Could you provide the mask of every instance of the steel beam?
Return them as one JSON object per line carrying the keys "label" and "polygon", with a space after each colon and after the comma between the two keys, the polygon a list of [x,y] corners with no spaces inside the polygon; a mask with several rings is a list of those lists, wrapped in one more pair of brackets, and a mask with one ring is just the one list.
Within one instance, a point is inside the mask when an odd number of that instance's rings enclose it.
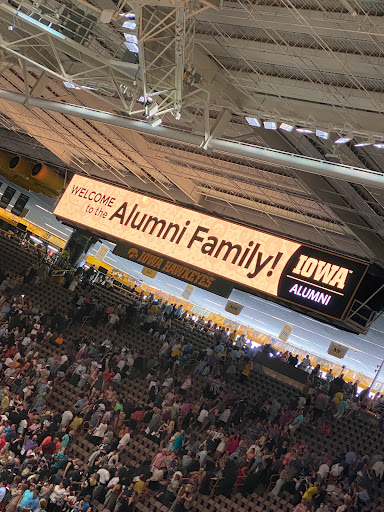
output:
{"label": "steel beam", "polygon": [[[354,233],[356,237],[364,246],[371,259],[381,262],[384,251],[384,241],[376,231],[372,229],[368,218],[363,217],[361,209],[358,205],[355,211],[351,209],[349,203],[341,193],[343,188],[346,191],[351,189],[349,183],[332,181],[331,176],[314,175],[299,171],[297,174],[301,182],[315,195]],[[289,142],[289,133],[287,139],[278,133],[265,131],[263,139],[268,143],[286,150],[294,146]],[[305,154],[317,152],[314,147],[309,148],[304,138],[301,144],[295,148]],[[351,182],[354,180],[347,180]]]}
{"label": "steel beam", "polygon": [[[210,148],[214,151],[221,153],[241,156],[253,160],[271,163],[277,165],[314,174],[374,187],[384,189],[384,174],[360,168],[337,164],[253,145],[221,139],[211,139]],[[100,122],[129,129],[135,131],[181,142],[195,146],[201,146],[204,141],[204,137],[162,126],[153,127],[149,123],[121,117],[114,114],[76,105],[71,105],[38,98],[31,98],[27,99],[25,95],[4,90],[0,90],[0,98],[6,100],[24,104],[28,106]]]}
{"label": "steel beam", "polygon": [[[284,39],[276,38],[276,43],[266,42],[231,37],[224,32],[214,35],[197,32],[195,42],[200,43],[209,48],[216,55],[225,57],[240,58],[254,62],[262,62],[284,66],[288,65],[306,69],[310,71],[340,73],[340,63],[325,49],[320,49],[302,46],[292,46],[284,43]],[[338,52],[338,57],[342,59],[344,64],[354,76],[360,76],[364,78],[373,78],[379,80],[383,80],[383,74],[381,70],[384,65],[384,58],[375,56],[342,52]]]}

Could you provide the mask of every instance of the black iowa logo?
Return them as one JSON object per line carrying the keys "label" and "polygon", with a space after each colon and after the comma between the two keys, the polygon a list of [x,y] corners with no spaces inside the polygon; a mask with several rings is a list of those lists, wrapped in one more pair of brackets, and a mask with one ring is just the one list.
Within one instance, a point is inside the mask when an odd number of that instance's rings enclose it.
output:
{"label": "black iowa logo", "polygon": [[139,252],[137,248],[133,247],[129,249],[128,254],[128,258],[136,260],[138,258],[139,254]]}

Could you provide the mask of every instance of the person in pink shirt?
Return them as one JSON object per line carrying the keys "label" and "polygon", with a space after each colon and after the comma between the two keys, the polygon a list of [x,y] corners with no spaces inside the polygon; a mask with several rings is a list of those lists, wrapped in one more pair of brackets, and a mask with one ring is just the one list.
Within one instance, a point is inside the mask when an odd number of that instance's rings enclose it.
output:
{"label": "person in pink shirt", "polygon": [[226,447],[226,451],[230,453],[231,454],[235,452],[238,447],[240,443],[240,434],[235,434],[237,435],[231,435],[228,440],[227,446]]}
{"label": "person in pink shirt", "polygon": [[167,457],[167,454],[165,449],[155,455],[152,462],[152,466],[158,468],[158,469],[162,467],[163,465],[163,463]]}
{"label": "person in pink shirt", "polygon": [[293,508],[292,512],[306,512],[309,510],[307,505],[307,501],[308,500],[304,499],[300,503]]}

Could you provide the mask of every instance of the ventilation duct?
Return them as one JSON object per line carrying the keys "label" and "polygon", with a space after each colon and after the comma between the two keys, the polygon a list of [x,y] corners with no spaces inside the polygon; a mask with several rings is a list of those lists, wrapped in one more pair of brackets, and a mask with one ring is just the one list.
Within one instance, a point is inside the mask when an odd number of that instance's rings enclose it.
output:
{"label": "ventilation duct", "polygon": [[25,177],[27,179],[31,177],[31,173],[34,163],[35,162],[30,161],[19,155],[17,155],[10,159],[9,165],[9,169],[14,173],[19,176]]}
{"label": "ventilation duct", "polygon": [[3,151],[0,151],[0,170],[7,170],[9,169],[9,165],[12,157],[12,155]]}
{"label": "ventilation duct", "polygon": [[57,173],[56,171],[42,163],[37,163],[32,167],[31,174],[32,179],[37,181],[50,189],[54,191],[60,191],[64,186],[64,178]]}
{"label": "ventilation duct", "polygon": [[58,192],[64,187],[64,179],[57,171],[43,163],[37,163],[25,158],[20,155],[14,155],[5,151],[0,150],[0,173],[15,184],[27,190],[43,194],[53,198],[58,198]]}

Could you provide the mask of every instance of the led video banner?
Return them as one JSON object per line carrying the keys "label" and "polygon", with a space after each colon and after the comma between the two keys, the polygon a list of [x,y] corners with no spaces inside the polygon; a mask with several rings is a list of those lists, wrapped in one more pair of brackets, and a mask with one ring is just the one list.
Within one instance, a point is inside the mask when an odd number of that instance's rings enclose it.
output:
{"label": "led video banner", "polygon": [[[341,318],[368,268],[369,264],[324,251],[290,240],[141,194],[79,175],[75,175],[58,203],[54,212],[57,216],[128,243],[127,249],[135,247],[155,253],[178,263],[219,279],[230,281],[233,287],[270,295],[335,318]],[[200,285],[180,276],[183,280]],[[151,267],[147,261],[143,266]]]}
{"label": "led video banner", "polygon": [[203,271],[191,265],[185,265],[162,254],[142,248],[135,244],[122,242],[117,244],[112,253],[137,263],[186,282],[221,296],[228,297],[232,290],[233,286],[232,282],[219,276]]}

